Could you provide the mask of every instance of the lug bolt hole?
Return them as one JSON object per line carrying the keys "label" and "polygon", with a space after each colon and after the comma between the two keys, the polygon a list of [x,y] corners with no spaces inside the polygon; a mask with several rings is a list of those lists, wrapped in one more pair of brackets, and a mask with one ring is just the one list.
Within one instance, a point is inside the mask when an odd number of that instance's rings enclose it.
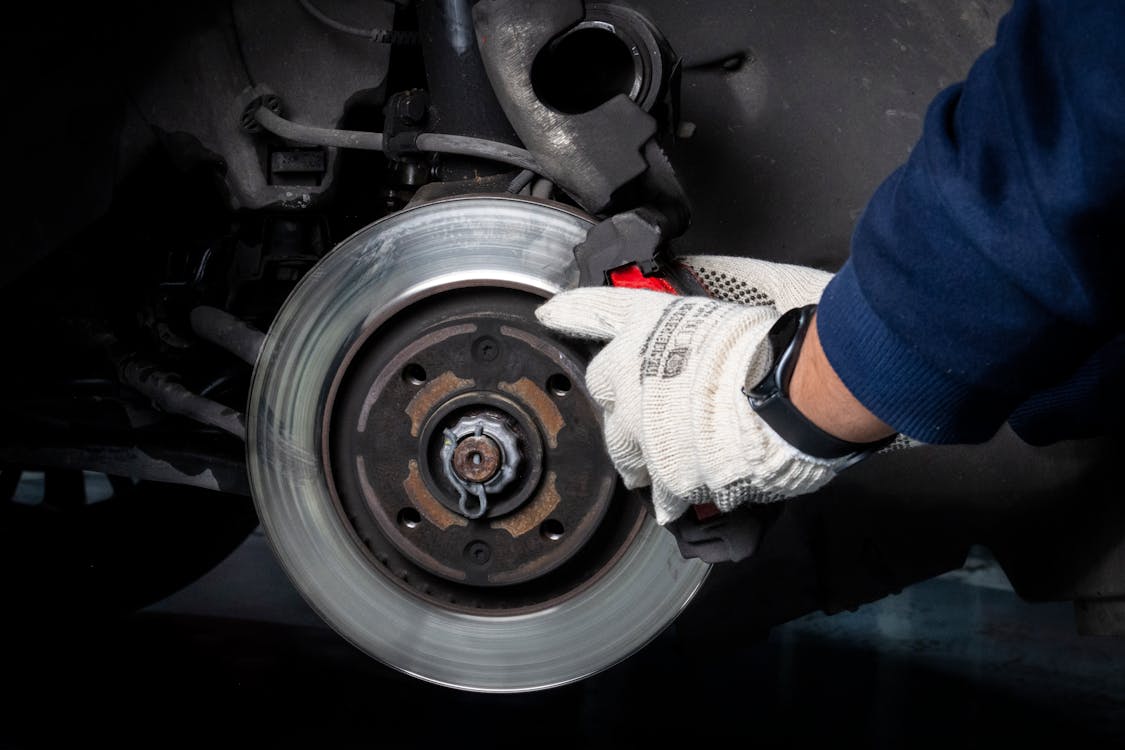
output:
{"label": "lug bolt hole", "polygon": [[468,543],[464,551],[465,556],[474,564],[483,566],[487,564],[491,557],[491,548],[486,542],[479,540]]}
{"label": "lug bolt hole", "polygon": [[549,391],[557,397],[563,397],[567,395],[572,388],[572,384],[570,380],[567,376],[557,372],[549,377],[546,384]]}
{"label": "lug bolt hole", "polygon": [[424,368],[420,365],[416,363],[411,363],[405,366],[402,373],[403,380],[412,385],[419,386],[423,384],[427,381],[427,374]]}
{"label": "lug bolt hole", "polygon": [[555,519],[548,519],[541,524],[540,529],[540,533],[542,537],[550,541],[559,541],[563,536],[565,532],[563,524],[559,521]]}
{"label": "lug bolt hole", "polygon": [[399,524],[409,529],[415,529],[421,522],[421,517],[417,509],[410,507],[401,509],[397,517]]}
{"label": "lug bolt hole", "polygon": [[490,336],[482,336],[474,341],[472,348],[472,353],[475,359],[482,362],[493,362],[497,360],[501,354],[501,350],[499,342]]}

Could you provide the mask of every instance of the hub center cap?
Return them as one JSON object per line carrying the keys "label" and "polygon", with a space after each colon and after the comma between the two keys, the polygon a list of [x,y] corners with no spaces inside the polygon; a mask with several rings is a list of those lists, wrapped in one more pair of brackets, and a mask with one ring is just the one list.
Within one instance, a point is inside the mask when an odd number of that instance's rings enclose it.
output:
{"label": "hub center cap", "polygon": [[488,511],[488,495],[498,493],[510,484],[514,478],[521,458],[516,437],[503,416],[497,413],[485,412],[477,415],[460,419],[453,428],[444,430],[442,434],[443,443],[440,454],[446,476],[459,493],[459,512],[469,518],[479,518]]}
{"label": "hub center cap", "polygon": [[474,436],[463,439],[457,446],[453,453],[453,468],[459,478],[466,482],[485,483],[498,473],[502,456],[499,448],[493,440],[487,436]]}

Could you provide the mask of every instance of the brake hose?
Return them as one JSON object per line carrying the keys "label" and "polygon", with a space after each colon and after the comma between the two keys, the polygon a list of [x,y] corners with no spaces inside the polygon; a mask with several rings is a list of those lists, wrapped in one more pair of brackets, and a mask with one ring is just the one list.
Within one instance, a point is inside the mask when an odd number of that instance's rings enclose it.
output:
{"label": "brake hose", "polygon": [[[304,125],[285,119],[265,106],[261,106],[254,112],[254,120],[270,133],[294,142],[318,146],[379,151],[384,151],[384,140],[381,133],[335,129]],[[498,142],[466,136],[431,133],[419,133],[415,143],[418,150],[481,158],[508,164],[540,174],[541,170],[528,150]]]}
{"label": "brake hose", "polygon": [[419,40],[418,32],[399,31],[375,28],[367,29],[347,25],[327,15],[313,4],[310,0],[297,0],[303,9],[320,23],[329,28],[342,33],[369,39],[374,42],[396,45],[405,44],[417,44]]}

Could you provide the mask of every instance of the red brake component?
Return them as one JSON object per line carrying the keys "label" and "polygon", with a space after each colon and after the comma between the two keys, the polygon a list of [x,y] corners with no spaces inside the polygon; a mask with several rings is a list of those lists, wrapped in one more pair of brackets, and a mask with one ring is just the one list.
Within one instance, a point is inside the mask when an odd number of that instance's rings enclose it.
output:
{"label": "red brake component", "polygon": [[693,504],[692,509],[694,513],[697,521],[702,522],[714,517],[720,515],[719,509],[712,503]]}
{"label": "red brake component", "polygon": [[612,286],[620,288],[643,289],[672,294],[678,294],[675,288],[664,278],[657,276],[644,276],[638,265],[633,264],[611,271],[609,275]]}

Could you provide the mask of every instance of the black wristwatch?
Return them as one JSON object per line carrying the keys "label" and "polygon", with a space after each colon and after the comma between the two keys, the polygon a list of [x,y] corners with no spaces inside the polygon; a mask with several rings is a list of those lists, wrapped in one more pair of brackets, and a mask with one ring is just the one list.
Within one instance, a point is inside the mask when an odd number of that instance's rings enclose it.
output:
{"label": "black wristwatch", "polygon": [[814,457],[826,459],[848,459],[844,466],[850,466],[891,443],[896,435],[868,443],[854,443],[836,438],[818,427],[805,417],[793,404],[789,397],[789,386],[801,347],[816,310],[816,304],[790,310],[781,316],[767,334],[772,351],[772,366],[764,378],[752,386],[748,382],[743,391],[755,412],[781,437],[801,452]]}

